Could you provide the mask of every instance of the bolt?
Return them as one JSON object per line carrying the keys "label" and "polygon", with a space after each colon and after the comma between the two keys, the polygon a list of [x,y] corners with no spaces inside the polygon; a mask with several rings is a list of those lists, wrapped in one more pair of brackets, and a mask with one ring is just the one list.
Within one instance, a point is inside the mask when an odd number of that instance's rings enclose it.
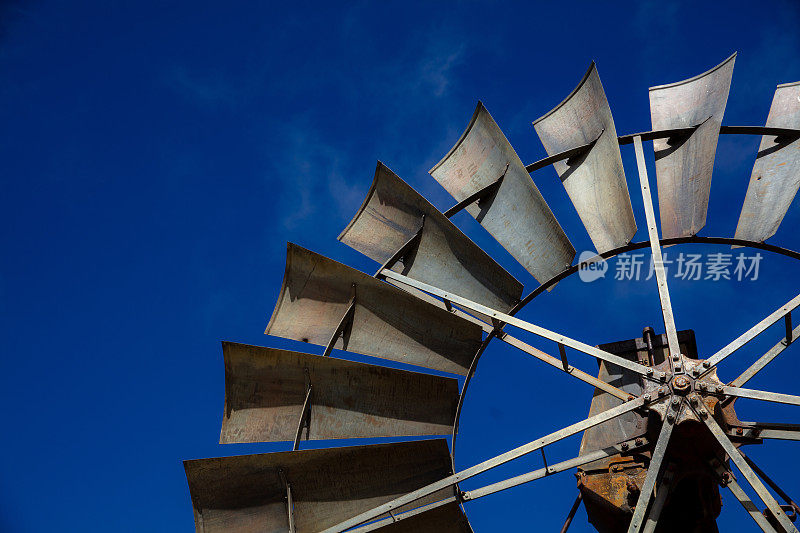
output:
{"label": "bolt", "polygon": [[694,368],[692,370],[692,374],[694,377],[698,377],[700,373],[699,370],[700,369]]}
{"label": "bolt", "polygon": [[674,371],[677,373],[682,371],[682,368],[680,364],[676,364],[674,367]]}
{"label": "bolt", "polygon": [[671,404],[673,408],[677,409],[677,408],[680,404],[681,403],[679,398],[676,397],[671,400]]}
{"label": "bolt", "polygon": [[627,401],[632,401],[636,398],[632,395],[629,395],[627,399]]}
{"label": "bolt", "polygon": [[704,368],[710,368],[710,362],[708,361],[703,361],[702,364]]}
{"label": "bolt", "polygon": [[737,428],[736,430],[736,434],[740,436],[743,435],[743,428]]}
{"label": "bolt", "polygon": [[667,419],[669,423],[673,423],[675,420],[675,416],[672,412],[667,415]]}
{"label": "bolt", "polygon": [[658,391],[659,395],[665,395],[666,393],[666,388],[664,387],[659,387]]}
{"label": "bolt", "polygon": [[699,387],[702,391],[706,391],[707,387],[707,384],[704,382],[700,382]]}
{"label": "bolt", "polygon": [[694,397],[690,398],[690,401],[693,406],[697,406],[699,404],[699,400],[696,396],[692,396]]}
{"label": "bolt", "polygon": [[650,401],[651,399],[651,395],[649,394],[645,394],[644,393],[643,398],[646,401]]}
{"label": "bolt", "polygon": [[708,415],[707,411],[703,409],[699,409],[698,412],[701,418],[706,418]]}
{"label": "bolt", "polygon": [[651,368],[647,368],[646,371],[646,372],[648,376],[652,376],[654,372],[655,371]]}
{"label": "bolt", "polygon": [[622,442],[621,449],[624,451],[628,450],[629,446],[630,445],[626,442],[624,442],[623,444]]}
{"label": "bolt", "polygon": [[680,356],[676,355],[675,354],[672,358],[673,361],[678,362],[680,360]]}
{"label": "bolt", "polygon": [[639,438],[638,437],[635,441],[636,446],[642,446],[643,444],[643,439]]}
{"label": "bolt", "polygon": [[718,394],[722,394],[724,391],[724,387],[721,385],[717,385],[716,388],[716,393]]}
{"label": "bolt", "polygon": [[731,477],[730,472],[724,472],[722,476],[723,481],[726,485],[731,482]]}

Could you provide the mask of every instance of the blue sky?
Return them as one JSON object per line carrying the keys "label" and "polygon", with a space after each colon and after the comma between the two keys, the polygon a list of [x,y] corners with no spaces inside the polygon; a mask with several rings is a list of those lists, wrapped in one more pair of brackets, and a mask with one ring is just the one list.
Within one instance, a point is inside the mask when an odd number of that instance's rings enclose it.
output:
{"label": "blue sky", "polygon": [[[526,163],[545,155],[530,123],[564,99],[595,59],[620,134],[650,129],[647,87],[691,77],[739,51],[724,124],[763,125],[776,84],[800,80],[800,8],[793,2],[633,2],[629,3],[359,2],[336,6],[323,3],[98,2],[7,1],[0,8],[0,122],[3,129],[0,210],[0,330],[5,341],[0,390],[6,427],[0,450],[0,530],[12,532],[67,531],[193,531],[191,508],[182,459],[283,450],[286,444],[218,445],[224,386],[220,339],[312,351],[310,347],[262,335],[280,286],[288,240],[370,272],[376,265],[335,240],[363,200],[379,158],[443,210],[454,202],[426,172],[462,134],[478,99],[483,101]],[[463,412],[456,463],[463,468],[583,418],[593,391],[508,346],[492,345],[482,360]],[[800,291],[799,264],[767,253],[757,281],[670,281],[678,329],[695,329],[701,354],[711,354]],[[570,278],[526,308],[522,317],[592,344],[639,336],[644,325],[661,325],[654,281],[616,281],[611,277],[589,284]],[[575,495],[574,478],[567,473],[469,504],[466,510],[476,531],[559,528]],[[719,141],[706,235],[732,237],[759,139],[730,136]],[[532,176],[579,251],[590,248],[589,240],[552,167]],[[790,493],[800,498],[796,445],[776,442],[750,453]],[[750,383],[753,387],[797,394],[798,358],[793,348]],[[531,290],[537,283],[464,212],[454,220]],[[721,377],[731,379],[782,336],[780,324],[729,359]],[[800,422],[796,409],[737,402],[741,419]],[[794,205],[772,243],[800,250],[800,210]],[[745,513],[726,495],[721,531],[753,530]],[[533,456],[480,479],[489,481],[539,467],[541,458]],[[574,438],[548,452],[565,460],[578,452]],[[637,185],[632,149],[622,147],[629,185]],[[644,226],[641,199],[631,194],[640,229]],[[556,354],[555,345],[520,334],[536,346]],[[575,364],[592,372],[596,363],[575,353]],[[590,531],[581,510],[573,531]]]}

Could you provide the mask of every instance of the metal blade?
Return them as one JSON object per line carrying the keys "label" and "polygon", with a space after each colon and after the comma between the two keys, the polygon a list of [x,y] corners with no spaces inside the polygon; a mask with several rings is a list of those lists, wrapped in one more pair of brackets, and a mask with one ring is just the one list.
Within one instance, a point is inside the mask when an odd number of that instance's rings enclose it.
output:
{"label": "metal blade", "polygon": [[705,226],[715,154],[721,124],[727,101],[736,53],[721,64],[702,74],[680,82],[650,88],[649,92],[652,124],[652,130],[667,130],[679,128],[694,128],[692,133],[654,140],[659,206],[663,238],[681,237],[694,235]]}
{"label": "metal blade", "polygon": [[355,217],[341,234],[339,240],[383,265],[423,227],[415,248],[407,252],[401,261],[387,267],[413,278],[450,290],[459,290],[472,299],[493,307],[508,311],[519,301],[524,286],[463,233],[443,214],[383,164],[378,162],[374,180],[365,200]]}
{"label": "metal blade", "polygon": [[[800,135],[790,138],[763,135],[752,172],[744,203],[737,227],[735,237],[760,242],[764,241],[775,234],[800,186]],[[800,82],[778,85],[775,93],[766,123],[769,126],[800,129]]]}
{"label": "metal blade", "polygon": [[[306,426],[305,439],[362,438],[422,435],[448,435],[452,433],[459,393],[458,382],[454,379],[284,350],[223,342],[226,396],[220,443],[289,441],[295,438],[298,427]],[[301,422],[304,402],[309,387],[312,391],[308,419]]]}
{"label": "metal blade", "polygon": [[[482,331],[479,326],[419,299],[397,288],[335,261],[290,243],[288,247],[286,272],[278,301],[265,333],[325,346],[334,341],[333,346],[349,351],[464,375],[481,343]],[[356,294],[352,322],[338,339],[335,335]]]}
{"label": "metal blade", "polygon": [[[195,514],[196,529],[200,533],[228,532],[288,532],[287,488],[281,479],[281,471],[291,490],[295,526],[298,532],[318,531],[450,474],[451,462],[447,444],[444,439],[240,456],[184,461]],[[421,505],[454,496],[453,488],[449,487],[420,501]]]}
{"label": "metal blade", "polygon": [[583,145],[589,145],[587,152],[556,162],[554,166],[596,249],[600,253],[628,244],[636,232],[636,224],[626,181],[613,117],[594,62],[590,66],[577,88],[560,104],[533,124],[549,156]]}
{"label": "metal blade", "polygon": [[569,266],[575,255],[575,250],[511,145],[483,105],[479,103],[465,132],[448,154],[429,172],[458,202],[503,178],[495,193],[481,201],[470,205],[465,209],[481,223],[494,238],[541,283],[549,279]]}

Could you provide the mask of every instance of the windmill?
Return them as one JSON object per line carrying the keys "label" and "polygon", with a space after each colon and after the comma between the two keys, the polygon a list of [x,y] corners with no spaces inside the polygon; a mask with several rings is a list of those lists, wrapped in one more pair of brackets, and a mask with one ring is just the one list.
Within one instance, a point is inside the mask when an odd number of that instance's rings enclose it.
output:
{"label": "windmill", "polygon": [[[577,470],[579,492],[563,530],[583,500],[591,523],[601,532],[716,531],[720,487],[730,490],[762,531],[795,532],[798,507],[740,448],[776,439],[800,440],[799,425],[740,421],[733,407],[738,397],[800,406],[800,396],[743,388],[748,381],[789,346],[800,333],[791,323],[791,313],[800,303],[799,294],[714,354],[698,354],[692,330],[677,332],[660,248],[688,243],[745,246],[800,259],[800,253],[764,242],[774,235],[800,185],[800,82],[777,86],[765,127],[722,126],[736,54],[709,71],[684,81],[650,88],[652,131],[619,136],[594,63],[568,98],[533,123],[549,157],[525,166],[485,107],[479,102],[464,134],[430,173],[457,201],[444,214],[380,162],[364,203],[338,239],[381,265],[372,276],[290,243],[283,286],[265,333],[325,347],[322,355],[223,342],[226,399],[220,443],[290,441],[292,451],[185,461],[185,466],[198,532],[472,532],[464,511],[470,501],[561,472]],[[479,358],[493,341],[506,343],[596,389],[587,418],[459,472],[453,458],[461,409]],[[651,249],[664,325],[664,335],[646,327],[641,338],[594,346],[518,318],[519,311],[562,279],[626,251]],[[718,135],[762,135],[735,237],[698,236],[705,224]],[[575,250],[530,175],[553,164],[598,253],[594,258],[575,262]],[[456,227],[449,218],[465,209],[540,283],[523,297],[523,285]],[[723,384],[715,372],[728,356],[782,319],[786,325],[786,336],[733,381]],[[536,451],[546,460],[543,468],[473,490],[461,491],[460,482]],[[634,146],[648,236],[646,241],[630,242],[637,230],[619,146]],[[300,440],[393,437],[399,442],[299,450]],[[578,433],[584,436],[577,457],[548,464],[544,447]],[[419,373],[331,357],[333,348],[417,366]],[[656,222],[643,144],[653,140],[661,236]],[[511,335],[513,327],[552,341],[560,356],[548,354]],[[568,359],[566,348],[594,357],[601,366],[597,376],[575,368]],[[741,484],[752,487],[765,509],[751,501]],[[452,436],[408,441],[401,436]],[[441,372],[465,377],[460,390],[457,380]],[[779,505],[768,485],[786,502]]]}

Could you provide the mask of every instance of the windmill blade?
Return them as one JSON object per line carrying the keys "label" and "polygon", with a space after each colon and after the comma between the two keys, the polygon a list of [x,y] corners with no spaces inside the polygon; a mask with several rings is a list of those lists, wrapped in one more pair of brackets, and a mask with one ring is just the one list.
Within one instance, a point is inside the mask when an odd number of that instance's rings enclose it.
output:
{"label": "windmill blade", "polygon": [[[226,396],[220,443],[290,441],[297,438],[300,430],[305,428],[306,439],[363,438],[395,436],[448,435],[452,433],[459,396],[458,381],[454,379],[285,350],[223,342]],[[311,389],[310,408],[306,409],[306,398]]]}
{"label": "windmill blade", "polygon": [[[800,186],[800,134],[792,137],[763,136],[752,172],[742,211],[738,222],[735,237],[753,241],[762,242],[775,234]],[[800,129],[800,82],[778,85],[773,99],[767,120],[766,126],[796,129]]]}
{"label": "windmill blade", "polygon": [[662,235],[665,239],[695,235],[705,226],[715,154],[721,124],[727,101],[736,53],[723,62],[705,73],[683,81],[649,88],[652,130],[669,130],[692,127],[690,133],[654,140],[659,205]]}
{"label": "windmill blade", "polygon": [[[441,439],[384,444],[191,460],[184,463],[194,509],[196,530],[200,533],[231,532],[316,532],[451,474],[451,461],[446,441]],[[454,496],[454,488],[449,487],[428,497],[423,504]],[[392,512],[400,512],[411,507],[405,506]],[[287,494],[294,505],[287,506]],[[290,529],[291,520],[295,529]]]}
{"label": "windmill blade", "polygon": [[347,266],[293,244],[289,242],[285,275],[277,304],[265,333],[328,347],[326,353],[332,347],[447,372],[465,375],[482,341],[482,330],[480,326],[417,298],[404,291]]}
{"label": "windmill blade", "polygon": [[594,62],[590,67],[579,84],[565,100],[545,115],[532,123],[549,156],[584,146],[586,150],[570,158],[553,164],[593,243],[599,253],[626,245],[630,242],[637,230],[625,176],[613,117]]}
{"label": "windmill blade", "polygon": [[341,241],[388,268],[432,285],[452,291],[458,290],[476,301],[508,311],[520,301],[523,285],[518,281],[464,234],[443,214],[388,168],[379,162],[376,169],[374,181],[359,211],[339,237]]}
{"label": "windmill blade", "polygon": [[478,191],[487,190],[486,195],[464,208],[542,284],[569,266],[575,255],[575,250],[525,168],[521,160],[484,106],[480,102],[465,132],[448,154],[429,173],[459,202],[474,196]]}

